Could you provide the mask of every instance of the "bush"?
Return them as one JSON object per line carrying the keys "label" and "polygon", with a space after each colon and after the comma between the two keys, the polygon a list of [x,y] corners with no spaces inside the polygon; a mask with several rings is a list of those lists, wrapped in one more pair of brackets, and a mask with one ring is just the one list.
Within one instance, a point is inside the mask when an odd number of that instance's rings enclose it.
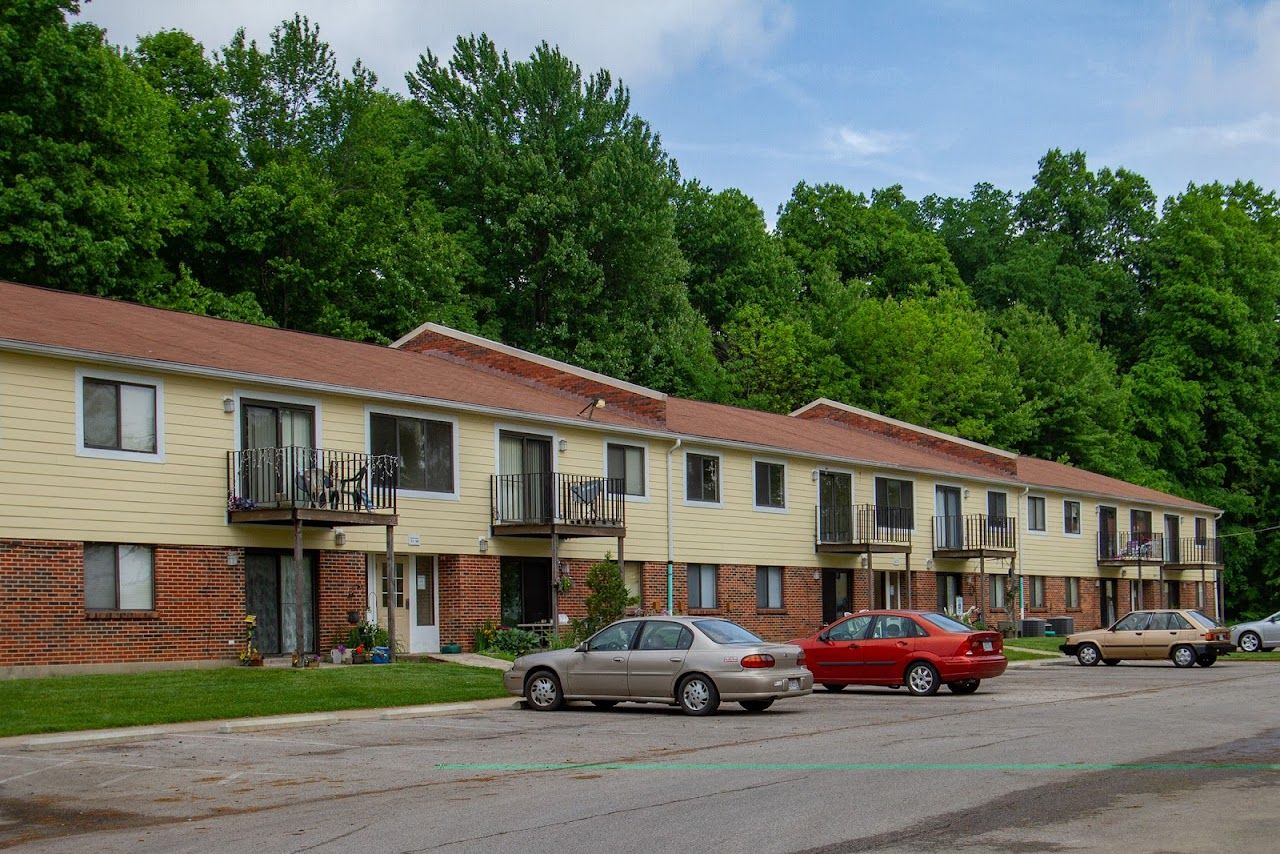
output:
{"label": "bush", "polygon": [[624,582],[619,572],[618,564],[612,560],[611,554],[606,554],[605,560],[593,564],[589,569],[585,583],[589,592],[585,598],[586,617],[582,620],[574,620],[572,624],[574,637],[583,639],[624,616],[628,606],[635,604],[637,600],[629,596]]}
{"label": "bush", "polygon": [[498,627],[491,642],[486,648],[514,655],[521,655],[540,646],[541,640],[540,636],[534,632],[518,628],[512,628]]}

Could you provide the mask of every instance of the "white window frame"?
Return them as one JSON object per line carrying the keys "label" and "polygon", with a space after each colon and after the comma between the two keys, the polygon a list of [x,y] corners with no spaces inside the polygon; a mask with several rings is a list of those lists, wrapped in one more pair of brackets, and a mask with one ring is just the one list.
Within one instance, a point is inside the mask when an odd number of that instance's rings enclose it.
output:
{"label": "white window frame", "polygon": [[[757,611],[773,611],[784,610],[786,606],[785,583],[786,577],[785,566],[773,564],[769,565],[756,565],[756,592],[757,602],[756,607]],[[776,570],[779,580],[779,600],[776,605],[768,603],[769,577]],[[766,581],[765,594],[766,604],[762,606],[759,604],[760,592],[760,574],[763,569]]]}
{"label": "white window frame", "polygon": [[[81,575],[83,607],[87,613],[150,613],[157,611],[156,596],[156,575],[155,546],[150,544],[102,542],[83,543],[84,556]],[[120,602],[120,562],[120,551],[121,547],[128,547],[145,549],[149,557],[150,605],[144,608],[121,607]],[[114,603],[112,607],[91,606],[88,601],[88,562],[87,555],[90,547],[109,548],[114,551]]]}
{"label": "white window frame", "polygon": [[[789,498],[789,477],[788,466],[784,460],[766,457],[753,457],[751,465],[752,475],[752,505],[754,510],[758,512],[779,513],[786,514],[789,510],[790,505]],[[757,464],[761,464],[781,466],[783,479],[783,503],[781,507],[776,507],[757,504]]]}
{"label": "white window frame", "polygon": [[[1026,529],[1028,534],[1039,536],[1047,536],[1048,531],[1047,496],[1043,495],[1028,494],[1026,501]],[[1037,529],[1031,527],[1032,523],[1031,503],[1034,499],[1041,502],[1044,509],[1043,528]]]}
{"label": "white window frame", "polygon": [[[1070,610],[1081,610],[1080,599],[1080,578],[1075,576],[1069,576],[1064,579],[1064,608]],[[1070,591],[1074,582],[1075,589],[1074,596],[1074,602]]]}
{"label": "white window frame", "polygon": [[248,390],[236,389],[233,393],[235,404],[235,412],[233,416],[233,448],[238,451],[244,450],[242,442],[243,402],[246,399],[254,403],[277,403],[296,406],[303,406],[311,408],[313,415],[314,444],[316,449],[324,449],[323,433],[322,408],[320,399],[282,393],[269,388]]}
{"label": "white window frame", "polygon": [[457,501],[461,499],[460,480],[460,435],[459,422],[456,417],[429,410],[420,410],[373,405],[367,405],[364,410],[365,450],[367,454],[373,455],[371,417],[375,414],[419,420],[450,423],[452,431],[452,467],[453,479],[452,492],[443,492],[397,488],[397,496],[401,497],[430,500],[446,500]]}
{"label": "white window frame", "polygon": [[[1083,502],[1078,499],[1063,498],[1063,536],[1073,538],[1081,538],[1083,535]],[[1077,519],[1079,526],[1079,530],[1075,532],[1067,531],[1066,526],[1068,517],[1066,507],[1067,503],[1074,503],[1077,507]]]}
{"label": "white window frame", "polygon": [[[693,562],[686,565],[686,605],[691,610],[712,611],[720,609],[719,594],[719,564]],[[694,566],[700,567],[699,576],[709,566],[714,579],[713,588],[714,602],[710,606],[703,603],[696,606],[692,604],[691,597],[692,588],[688,585],[690,570]],[[699,592],[701,595],[701,579],[699,585]]]}
{"label": "white window frame", "polygon": [[642,453],[642,476],[645,487],[645,494],[640,496],[625,493],[625,483],[623,495],[625,501],[631,503],[649,503],[652,490],[649,475],[649,466],[650,456],[648,443],[624,437],[605,437],[602,442],[602,473],[606,480],[609,476],[608,461],[610,444],[640,448]]}
{"label": "white window frame", "polygon": [[[1047,577],[1043,575],[1030,575],[1027,594],[1028,607],[1038,609],[1047,609]],[[1039,588],[1039,603],[1037,603],[1036,588],[1038,582]]]}
{"label": "white window frame", "polygon": [[[80,457],[150,463],[157,464],[166,462],[165,431],[164,381],[158,377],[84,367],[78,367],[75,371],[75,427],[76,455]],[[86,447],[84,440],[84,387],[86,379],[122,383],[152,387],[155,391],[155,420],[156,448],[155,452],[109,449]]]}
{"label": "white window frame", "polygon": [[1007,606],[1004,583],[1005,577],[999,574],[988,574],[990,588],[988,592],[989,607],[995,609],[1008,610]]}
{"label": "white window frame", "polygon": [[[682,499],[685,506],[711,508],[723,508],[725,497],[725,465],[724,454],[720,452],[696,448],[686,448],[682,457],[681,480]],[[688,498],[688,458],[690,454],[707,457],[713,457],[717,459],[718,490],[718,500],[712,501]]]}

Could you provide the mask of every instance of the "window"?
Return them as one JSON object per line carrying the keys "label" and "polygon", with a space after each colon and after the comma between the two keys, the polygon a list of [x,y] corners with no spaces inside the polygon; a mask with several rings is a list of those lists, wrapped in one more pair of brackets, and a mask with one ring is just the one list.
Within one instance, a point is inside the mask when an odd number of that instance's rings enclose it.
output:
{"label": "window", "polygon": [[914,620],[909,617],[897,615],[885,615],[877,618],[870,635],[870,639],[891,639],[909,637],[916,637],[924,634],[918,627]]}
{"label": "window", "polygon": [[1135,612],[1127,615],[1118,622],[1113,627],[1115,631],[1141,631],[1146,629],[1149,623],[1150,615],[1146,612]]}
{"label": "window", "polygon": [[1204,582],[1195,582],[1195,607],[1198,609],[1205,607],[1205,586]]}
{"label": "window", "polygon": [[718,456],[693,453],[686,453],[686,499],[693,502],[720,503],[720,460]]}
{"label": "window", "polygon": [[624,561],[623,575],[629,601],[629,605],[643,605],[643,563],[635,561]]}
{"label": "window", "polygon": [[1029,605],[1033,608],[1046,608],[1045,583],[1045,577],[1041,576],[1029,576]]}
{"label": "window", "polygon": [[[396,608],[405,608],[406,597],[404,564],[397,562],[395,569],[396,597]],[[385,559],[379,561],[380,577],[380,592],[382,607],[386,608],[388,601],[388,578]]]}
{"label": "window", "polygon": [[913,492],[913,485],[911,481],[880,477],[875,479],[875,496],[877,525],[885,527],[894,527],[908,529],[914,529],[913,509],[914,505]]}
{"label": "window", "polygon": [[692,647],[693,633],[686,627],[679,624],[662,621],[650,621],[645,623],[636,648],[640,650],[684,650]]}
{"label": "window", "polygon": [[1069,609],[1078,609],[1080,606],[1080,579],[1075,577],[1069,577],[1065,579],[1065,607]]}
{"label": "window", "polygon": [[784,509],[786,505],[785,488],[785,468],[784,464],[761,461],[755,461],[754,468],[754,481],[755,504],[756,508],[779,509]]}
{"label": "window", "polygon": [[85,590],[85,607],[89,610],[152,610],[154,606],[153,553],[151,547],[135,545],[86,544],[84,548]]}
{"label": "window", "polygon": [[989,607],[995,609],[1004,609],[1006,600],[1004,581],[1004,577],[999,575],[989,576]]}
{"label": "window", "polygon": [[864,637],[874,618],[872,615],[859,615],[847,619],[834,625],[827,631],[828,640],[858,640]]}
{"label": "window", "polygon": [[1028,504],[1028,530],[1041,532],[1046,531],[1045,498],[1038,496],[1029,496],[1027,500]]}
{"label": "window", "polygon": [[454,493],[454,431],[452,422],[380,413],[370,413],[370,445],[372,454],[396,456],[400,461],[399,474],[399,488],[404,490],[448,494]]}
{"label": "window", "polygon": [[987,496],[987,523],[989,528],[1003,530],[1007,527],[1007,493],[988,491]]}
{"label": "window", "polygon": [[1151,541],[1152,523],[1152,515],[1150,511],[1135,510],[1131,510],[1131,533],[1132,539],[1140,543],[1146,543]]}
{"label": "window", "polygon": [[1196,545],[1204,545],[1207,541],[1207,519],[1200,517],[1196,517],[1194,521],[1194,527],[1195,541]]}
{"label": "window", "polygon": [[640,625],[640,621],[630,621],[614,624],[603,629],[591,638],[587,644],[588,650],[609,652],[624,651],[630,649],[635,634]]}
{"label": "window", "polygon": [[717,566],[710,564],[688,564],[688,607],[692,609],[712,609],[717,607],[716,589],[717,585]]}
{"label": "window", "polygon": [[779,566],[759,566],[757,570],[757,608],[762,609],[780,609],[784,607],[783,590],[783,568]]}
{"label": "window", "polygon": [[87,456],[160,462],[163,458],[163,396],[160,384],[117,376],[86,376],[78,373],[77,409],[78,453]]}
{"label": "window", "polygon": [[606,478],[623,480],[624,495],[636,497],[646,496],[645,451],[643,447],[609,442],[606,446],[607,467]]}
{"label": "window", "polygon": [[1081,522],[1080,517],[1081,507],[1079,501],[1069,500],[1064,500],[1063,505],[1064,523],[1064,533],[1077,535],[1081,533]]}

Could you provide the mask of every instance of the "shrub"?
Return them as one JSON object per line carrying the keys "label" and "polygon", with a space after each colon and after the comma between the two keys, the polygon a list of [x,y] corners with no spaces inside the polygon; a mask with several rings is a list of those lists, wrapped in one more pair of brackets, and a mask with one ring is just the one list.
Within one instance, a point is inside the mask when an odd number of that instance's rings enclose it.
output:
{"label": "shrub", "polygon": [[514,655],[521,655],[540,646],[541,638],[535,632],[517,628],[498,627],[491,642],[486,648]]}
{"label": "shrub", "polygon": [[585,598],[586,618],[572,622],[574,637],[585,638],[624,616],[628,606],[635,604],[637,600],[629,596],[617,564],[607,552],[605,559],[592,565],[588,572],[585,583],[589,592]]}

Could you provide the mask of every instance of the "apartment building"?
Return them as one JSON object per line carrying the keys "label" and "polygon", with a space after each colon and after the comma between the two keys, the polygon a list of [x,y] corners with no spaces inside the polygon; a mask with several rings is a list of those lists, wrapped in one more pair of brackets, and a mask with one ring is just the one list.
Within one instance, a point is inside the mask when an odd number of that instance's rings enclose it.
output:
{"label": "apartment building", "polygon": [[882,606],[979,611],[990,625],[1030,616],[1073,616],[1077,627],[1097,627],[1138,606],[1178,605],[1220,610],[1218,509],[1053,462],[1031,459],[822,399],[785,416],[681,399],[429,323],[387,347],[236,323],[10,283],[0,283],[0,626],[17,641],[0,650],[0,668],[234,659],[247,614],[258,618],[258,644],[268,655],[326,649],[367,615],[396,626],[399,650],[425,653],[451,642],[470,649],[476,628],[487,620],[551,631],[584,611],[586,569],[607,555],[619,559],[639,610],[723,614],[774,640],[810,632],[845,611]]}

